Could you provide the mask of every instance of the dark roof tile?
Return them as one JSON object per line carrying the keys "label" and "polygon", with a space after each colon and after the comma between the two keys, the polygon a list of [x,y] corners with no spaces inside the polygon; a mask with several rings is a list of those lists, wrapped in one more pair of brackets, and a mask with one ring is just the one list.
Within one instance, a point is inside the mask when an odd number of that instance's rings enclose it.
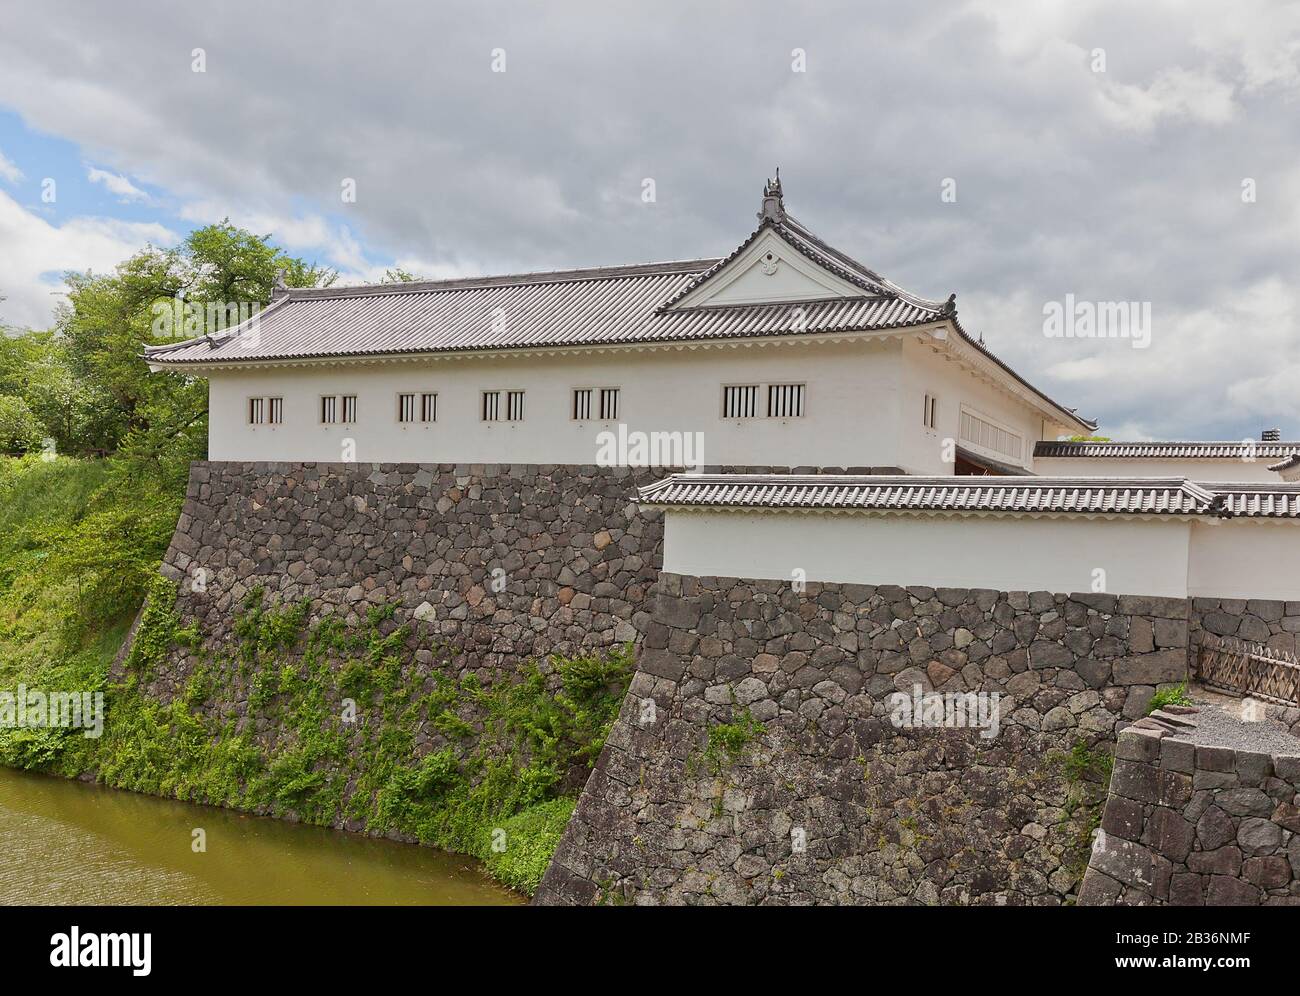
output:
{"label": "dark roof tile", "polygon": [[1300,518],[1300,485],[1201,484],[1182,478],[1029,478],[795,475],[714,475],[676,474],[639,490],[639,501],[654,506],[826,510],[899,511],[973,513],[1197,515],[1230,517]]}

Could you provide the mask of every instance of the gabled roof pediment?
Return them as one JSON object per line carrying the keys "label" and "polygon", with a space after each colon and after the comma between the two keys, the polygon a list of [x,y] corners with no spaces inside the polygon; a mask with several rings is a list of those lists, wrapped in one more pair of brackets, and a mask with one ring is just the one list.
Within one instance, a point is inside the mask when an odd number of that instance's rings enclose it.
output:
{"label": "gabled roof pediment", "polygon": [[863,296],[864,290],[811,259],[784,236],[777,225],[764,223],[736,252],[706,273],[668,306],[680,308],[811,301]]}
{"label": "gabled roof pediment", "polygon": [[954,313],[952,297],[946,302],[931,301],[908,292],[837,249],[828,245],[785,210],[779,174],[766,184],[758,228],[730,254],[696,277],[663,305],[665,311],[682,308],[740,305],[754,305],[848,298],[897,301],[901,304],[931,312],[939,320]]}

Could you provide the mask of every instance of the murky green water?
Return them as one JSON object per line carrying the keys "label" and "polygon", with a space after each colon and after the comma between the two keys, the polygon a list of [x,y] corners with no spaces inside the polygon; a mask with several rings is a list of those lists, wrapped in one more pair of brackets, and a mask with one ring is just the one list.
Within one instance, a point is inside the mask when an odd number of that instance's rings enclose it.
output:
{"label": "murky green water", "polygon": [[[0,904],[362,904],[503,905],[523,902],[522,898],[490,881],[472,859],[424,848],[139,795],[0,767]],[[195,853],[191,844],[196,827],[206,831],[206,853]]]}

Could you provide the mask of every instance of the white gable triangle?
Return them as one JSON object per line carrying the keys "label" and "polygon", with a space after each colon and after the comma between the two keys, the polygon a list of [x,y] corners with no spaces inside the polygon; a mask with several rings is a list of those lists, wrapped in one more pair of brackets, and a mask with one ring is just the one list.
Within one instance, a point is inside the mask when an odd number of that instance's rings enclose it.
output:
{"label": "white gable triangle", "polygon": [[780,303],[863,296],[864,291],[815,263],[770,228],[761,233],[751,244],[698,287],[676,302],[672,307],[688,307]]}

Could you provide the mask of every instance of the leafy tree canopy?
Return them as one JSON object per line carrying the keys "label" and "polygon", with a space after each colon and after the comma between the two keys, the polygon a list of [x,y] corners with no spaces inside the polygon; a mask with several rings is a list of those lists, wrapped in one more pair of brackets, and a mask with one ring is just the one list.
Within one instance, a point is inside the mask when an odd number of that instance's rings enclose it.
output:
{"label": "leafy tree canopy", "polygon": [[[151,373],[142,357],[144,346],[165,339],[175,339],[214,330],[203,326],[213,316],[246,316],[268,303],[280,270],[288,287],[325,286],[335,281],[336,272],[285,254],[268,236],[252,234],[225,221],[196,230],[175,248],[146,247],[107,275],[72,272],[65,275],[68,302],[59,308],[53,329],[0,336],[0,394],[21,398],[34,422],[53,437],[60,452],[75,454],[103,454],[124,451],[152,460],[170,454],[182,460],[204,455],[206,445],[207,384],[202,380],[173,372]],[[171,319],[191,315],[192,321]]]}

